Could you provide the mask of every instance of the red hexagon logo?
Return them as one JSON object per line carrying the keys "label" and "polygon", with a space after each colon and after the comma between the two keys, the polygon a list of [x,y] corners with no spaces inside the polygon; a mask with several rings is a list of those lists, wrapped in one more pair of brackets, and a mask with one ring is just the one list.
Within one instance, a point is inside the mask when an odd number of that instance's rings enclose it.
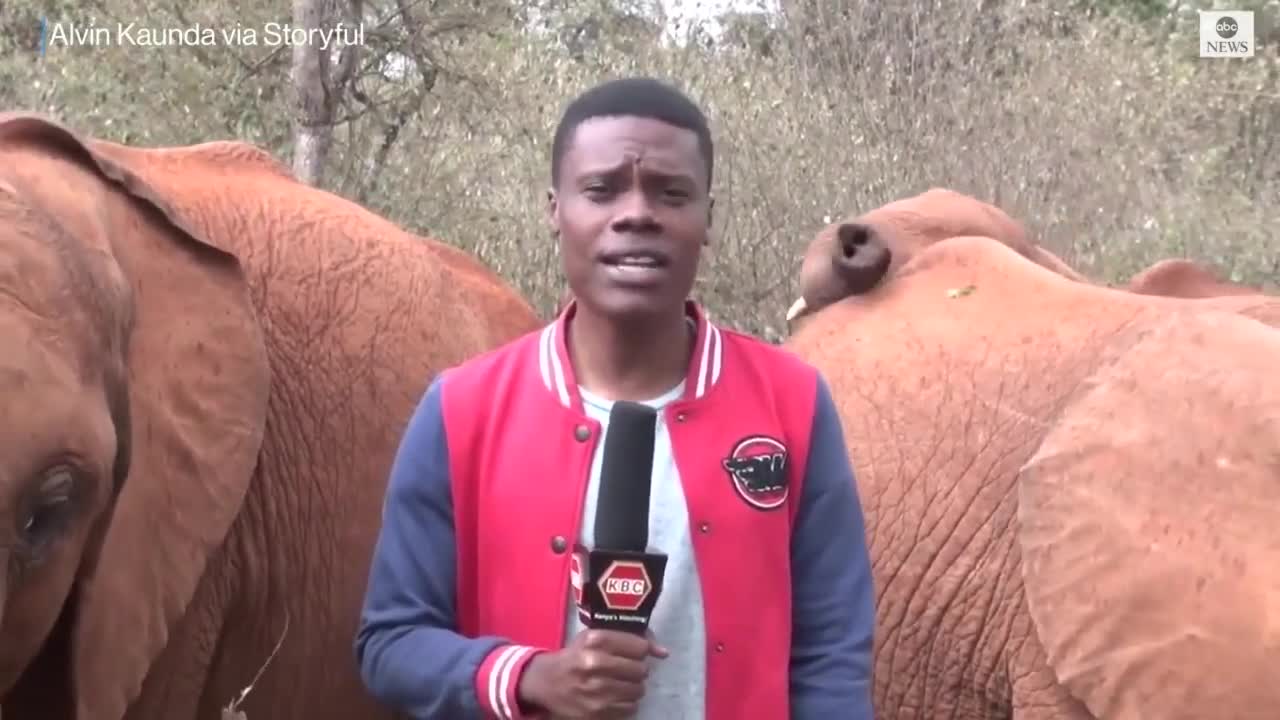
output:
{"label": "red hexagon logo", "polygon": [[652,589],[651,580],[643,564],[637,561],[619,560],[613,562],[599,578],[598,585],[607,608],[617,611],[635,611],[645,602]]}

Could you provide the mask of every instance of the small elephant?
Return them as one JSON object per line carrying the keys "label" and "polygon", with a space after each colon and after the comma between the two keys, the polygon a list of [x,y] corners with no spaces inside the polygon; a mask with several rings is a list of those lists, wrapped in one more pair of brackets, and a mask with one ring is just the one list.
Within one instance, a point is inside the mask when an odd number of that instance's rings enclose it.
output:
{"label": "small elephant", "polygon": [[1076,282],[1038,265],[994,238],[955,237],[922,249],[887,283],[812,313],[784,345],[825,374],[840,412],[866,518],[878,600],[873,694],[878,720],[1136,720],[1273,719],[1280,705],[1280,624],[1280,474],[1280,298],[1235,296],[1190,302]]}
{"label": "small elephant", "polygon": [[50,720],[217,720],[226,706],[252,720],[391,718],[366,695],[355,663],[353,643],[388,474],[402,429],[435,373],[538,327],[529,304],[478,261],[461,251],[411,235],[353,203],[299,183],[265,152],[239,142],[213,142],[187,147],[139,149],[87,138],[46,117],[8,112],[0,116],[0,513],[8,520],[0,529],[0,689],[5,717]]}
{"label": "small elephant", "polygon": [[1066,277],[1082,282],[1087,281],[1060,259],[1028,238],[1023,226],[999,208],[968,195],[944,188],[933,188],[917,195],[897,200],[852,218],[833,223],[823,228],[806,248],[799,277],[800,296],[787,312],[786,321],[790,323],[846,297],[868,292],[889,277],[898,274],[915,255],[934,244],[955,236],[978,235],[994,238],[1025,257]]}

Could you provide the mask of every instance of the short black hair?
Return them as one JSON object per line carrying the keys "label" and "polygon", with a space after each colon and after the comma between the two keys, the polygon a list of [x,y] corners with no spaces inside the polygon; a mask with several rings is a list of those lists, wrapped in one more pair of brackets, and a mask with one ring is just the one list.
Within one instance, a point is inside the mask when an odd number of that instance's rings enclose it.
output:
{"label": "short black hair", "polygon": [[562,160],[577,127],[586,120],[598,117],[632,116],[658,120],[694,132],[697,137],[706,172],[708,187],[711,183],[713,167],[713,145],[708,122],[702,110],[680,90],[665,82],[651,77],[626,77],[605,82],[588,89],[574,99],[566,108],[556,129],[552,145],[551,178],[553,186],[558,185]]}

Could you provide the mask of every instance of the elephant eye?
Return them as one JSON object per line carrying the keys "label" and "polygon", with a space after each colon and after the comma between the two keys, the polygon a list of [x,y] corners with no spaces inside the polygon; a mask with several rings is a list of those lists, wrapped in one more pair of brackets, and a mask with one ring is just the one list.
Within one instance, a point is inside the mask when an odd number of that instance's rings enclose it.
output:
{"label": "elephant eye", "polygon": [[45,473],[39,482],[37,490],[25,506],[25,511],[21,517],[19,528],[24,542],[30,550],[40,551],[63,530],[69,517],[75,485],[75,472],[66,466],[61,466]]}

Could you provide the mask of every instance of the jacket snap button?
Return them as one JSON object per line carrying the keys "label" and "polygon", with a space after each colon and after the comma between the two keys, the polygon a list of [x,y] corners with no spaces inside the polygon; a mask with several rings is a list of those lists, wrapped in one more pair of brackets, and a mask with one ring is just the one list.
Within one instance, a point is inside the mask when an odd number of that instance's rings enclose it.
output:
{"label": "jacket snap button", "polygon": [[704,533],[709,533],[710,529],[709,523],[702,522],[699,527],[700,532]]}
{"label": "jacket snap button", "polygon": [[567,548],[567,541],[564,536],[556,535],[551,540],[551,548],[555,554],[563,554]]}
{"label": "jacket snap button", "polygon": [[590,429],[584,425],[579,425],[575,427],[574,435],[576,440],[580,442],[584,442],[590,437]]}
{"label": "jacket snap button", "polygon": [[686,413],[682,411],[676,414],[676,418],[677,422],[685,422],[686,418]]}
{"label": "jacket snap button", "polygon": [[715,647],[716,652],[723,652],[724,648],[724,644],[722,643],[717,643]]}

